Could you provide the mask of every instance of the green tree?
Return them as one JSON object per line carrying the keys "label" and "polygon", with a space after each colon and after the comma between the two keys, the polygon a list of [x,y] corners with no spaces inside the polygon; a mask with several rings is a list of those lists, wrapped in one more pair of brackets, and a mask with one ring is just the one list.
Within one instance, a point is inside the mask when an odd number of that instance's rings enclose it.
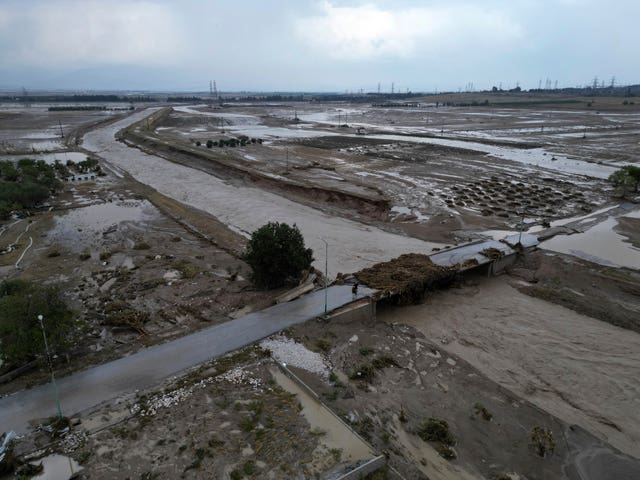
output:
{"label": "green tree", "polygon": [[303,237],[296,225],[290,226],[286,223],[270,222],[255,231],[252,235],[243,258],[248,263],[252,270],[252,279],[258,287],[273,288],[296,282],[300,279],[302,272],[310,267],[313,260],[313,251],[305,246]]}
{"label": "green tree", "polygon": [[637,192],[640,187],[640,167],[628,165],[621,168],[609,176],[608,180],[621,192],[622,197],[625,197],[628,192]]}
{"label": "green tree", "polygon": [[62,299],[57,289],[19,280],[0,282],[0,356],[4,363],[18,367],[44,353],[44,343],[41,329],[37,316],[43,315],[45,328],[50,349],[54,353],[63,353],[72,341],[76,324],[73,319],[73,315]]}

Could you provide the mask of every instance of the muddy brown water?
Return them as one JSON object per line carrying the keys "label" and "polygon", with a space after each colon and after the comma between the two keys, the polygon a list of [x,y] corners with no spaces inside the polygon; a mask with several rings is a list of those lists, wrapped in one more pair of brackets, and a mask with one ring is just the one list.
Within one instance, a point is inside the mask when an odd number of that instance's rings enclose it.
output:
{"label": "muddy brown water", "polygon": [[35,465],[42,463],[43,468],[43,472],[36,476],[32,477],[33,480],[69,480],[75,475],[83,469],[73,458],[61,455],[55,454],[43,458],[37,461],[31,463]]}
{"label": "muddy brown water", "polygon": [[[620,266],[635,269],[640,269],[640,248],[635,247],[630,243],[628,238],[618,233],[614,230],[619,220],[615,217],[610,217],[590,228],[583,233],[568,235],[558,235],[542,243],[543,248],[561,253],[570,254],[597,263],[610,266]],[[635,218],[640,215],[640,209],[621,216]]]}
{"label": "muddy brown water", "polygon": [[480,286],[442,292],[434,296],[424,305],[378,312],[378,319],[389,323],[396,322],[413,326],[430,338],[438,340],[445,350],[469,362],[490,379],[569,424],[578,424],[599,438],[628,454],[638,456],[640,451],[640,411],[637,407],[640,389],[636,376],[640,370],[640,335],[521,293],[509,285],[505,277],[484,280]]}
{"label": "muddy brown water", "polygon": [[311,430],[320,430],[325,433],[320,437],[320,442],[325,444],[330,449],[340,449],[342,453],[342,461],[353,462],[370,459],[375,455],[368,445],[364,442],[333,415],[329,410],[314,399],[292,380],[275,367],[271,367],[270,372],[278,385],[288,392],[296,395],[302,407],[302,413],[311,426]]}

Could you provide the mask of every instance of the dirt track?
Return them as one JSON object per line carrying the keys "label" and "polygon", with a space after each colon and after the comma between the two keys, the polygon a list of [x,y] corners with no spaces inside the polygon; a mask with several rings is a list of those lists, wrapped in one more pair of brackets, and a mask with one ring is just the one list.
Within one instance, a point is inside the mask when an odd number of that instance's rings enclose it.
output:
{"label": "dirt track", "polygon": [[640,335],[579,314],[567,309],[522,294],[509,285],[506,277],[483,280],[481,285],[438,293],[424,305],[380,311],[379,319],[389,322],[400,322],[416,327],[429,338],[442,342],[444,349],[468,361],[491,379],[563,420],[580,425],[621,450],[636,457],[640,454],[640,410],[637,403],[640,393],[637,377],[640,367]]}

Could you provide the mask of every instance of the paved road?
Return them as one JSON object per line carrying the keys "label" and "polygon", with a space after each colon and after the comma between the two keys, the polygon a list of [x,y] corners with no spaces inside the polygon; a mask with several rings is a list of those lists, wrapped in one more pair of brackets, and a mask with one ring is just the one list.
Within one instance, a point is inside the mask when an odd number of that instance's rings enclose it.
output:
{"label": "paved road", "polygon": [[[322,315],[324,311],[324,291],[318,291],[291,302],[274,306],[219,325],[213,326],[173,341],[151,347],[126,357],[58,379],[58,384],[63,413],[68,416],[122,395],[159,384],[163,380],[214,358],[252,343],[292,325],[304,322]],[[45,384],[0,399],[0,432],[14,430],[18,433],[27,432],[29,420],[55,415],[56,408],[51,384]],[[350,286],[333,286],[328,289],[328,307],[330,311],[354,301]],[[369,296],[373,291],[366,288],[359,288],[358,299]]]}

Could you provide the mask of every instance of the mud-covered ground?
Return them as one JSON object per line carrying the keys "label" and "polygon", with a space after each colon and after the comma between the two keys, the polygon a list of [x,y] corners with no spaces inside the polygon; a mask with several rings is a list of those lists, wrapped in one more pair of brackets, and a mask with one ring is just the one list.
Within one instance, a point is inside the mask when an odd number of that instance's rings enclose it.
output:
{"label": "mud-covered ground", "polygon": [[364,443],[352,446],[338,438],[350,435],[347,427],[342,424],[340,432],[330,431],[327,423],[322,423],[322,416],[308,414],[307,409],[317,410],[308,394],[294,393],[280,386],[277,379],[278,371],[268,352],[256,346],[246,348],[202,366],[179,378],[172,379],[153,389],[115,400],[74,418],[72,431],[52,446],[50,437],[43,432],[32,435],[18,445],[22,451],[38,451],[38,457],[52,452],[68,455],[78,461],[82,469],[81,478],[91,479],[114,478],[155,478],[159,479],[192,478],[238,479],[242,478],[279,479],[314,478],[328,471],[345,469],[361,458],[369,459],[372,455]]}
{"label": "mud-covered ground", "polygon": [[[226,249],[193,233],[198,222],[208,224],[198,230],[223,239],[229,232],[215,234],[216,222],[207,222],[206,216],[153,193],[150,197],[163,211],[144,197],[150,192],[133,181],[108,170],[109,174],[93,182],[66,185],[64,190],[50,201],[53,211],[38,212],[28,218],[4,222],[0,240],[0,251],[10,244],[15,244],[15,250],[0,257],[0,278],[31,280],[58,287],[79,321],[78,339],[67,358],[58,358],[55,367],[59,375],[93,364],[98,364],[155,343],[165,341],[268,305],[276,293],[254,290],[248,278],[251,270],[230,249]],[[0,391],[6,393],[43,380],[47,374],[43,366],[0,387]],[[244,239],[238,238],[236,248],[241,251]],[[162,212],[184,221],[179,223]],[[22,256],[18,269],[14,265]]]}
{"label": "mud-covered ground", "polygon": [[[412,249],[427,253],[433,245],[411,237],[446,243],[465,241],[484,230],[501,230],[588,213],[612,202],[603,174],[616,168],[606,162],[635,159],[639,117],[633,110],[602,114],[580,109],[377,108],[328,105],[304,107],[279,106],[215,110],[181,106],[150,132],[162,141],[187,145],[205,152],[193,170],[165,149],[159,159],[112,141],[114,126],[88,136],[84,146],[108,157],[113,168],[98,184],[77,184],[59,197],[53,211],[1,226],[0,247],[16,242],[20,249],[0,258],[2,278],[31,278],[60,284],[70,302],[88,326],[69,363],[59,358],[55,369],[62,374],[89,363],[98,363],[223,320],[269,303],[272,296],[250,289],[247,267],[235,257],[249,230],[273,218],[297,221],[323,264],[324,247],[317,235],[330,235],[330,276]],[[589,263],[569,256],[538,252],[511,270],[512,278],[475,279],[457,289],[436,293],[422,306],[380,309],[378,324],[306,322],[287,333],[323,355],[333,376],[296,371],[408,478],[491,478],[503,474],[532,479],[560,477],[564,465],[577,462],[575,452],[601,448],[595,439],[579,440],[568,424],[577,424],[628,454],[638,456],[640,424],[633,401],[637,397],[638,279],[636,272]],[[90,478],[157,478],[203,478],[213,472],[230,475],[234,469],[252,478],[297,478],[328,469],[332,453],[324,448],[323,461],[313,465],[319,434],[298,414],[291,396],[277,389],[266,366],[256,356],[224,367],[241,366],[266,389],[258,393],[253,383],[209,380],[223,373],[214,369],[164,389],[199,385],[188,398],[150,416],[140,414],[88,437],[72,454],[83,463]],[[383,215],[317,192],[300,198],[276,185],[281,179],[347,192],[367,200],[384,196],[390,207]],[[149,405],[158,392],[146,392],[88,418],[81,424],[90,430],[125,419],[135,403]],[[422,422],[431,417],[447,421],[454,439],[451,452],[437,442],[425,442],[416,435]],[[273,177],[275,185],[206,166],[218,156]],[[241,147],[206,147],[205,142],[244,134],[264,140]],[[615,229],[637,246],[637,218],[621,216]],[[4,387],[3,393],[46,379],[38,370]],[[536,430],[542,440],[553,438],[553,450],[541,458],[531,437]],[[14,265],[30,237],[34,242],[16,269]],[[616,158],[609,152],[617,141],[626,153]],[[148,188],[123,174],[123,170],[154,188]],[[337,114],[349,127],[335,127]],[[368,135],[356,135],[360,125]]]}
{"label": "mud-covered ground", "polygon": [[63,151],[68,144],[75,145],[76,135],[89,126],[114,119],[123,114],[131,105],[124,103],[102,104],[110,110],[96,111],[48,111],[49,107],[59,107],[61,104],[52,104],[34,103],[26,109],[24,105],[18,104],[5,103],[0,105],[0,155],[7,154],[17,154],[21,155],[55,151]]}
{"label": "mud-covered ground", "polygon": [[516,284],[519,290],[531,296],[561,305],[575,311],[610,324],[640,333],[640,273],[634,270],[602,266],[573,256],[542,251],[536,251],[508,270],[511,276],[525,280],[526,283]]}
{"label": "mud-covered ground", "polygon": [[[640,365],[637,352],[640,347],[640,334],[576,312],[566,307],[580,309],[579,301],[565,302],[565,289],[572,289],[577,298],[586,284],[573,281],[572,274],[562,277],[565,267],[538,272],[542,284],[556,275],[563,278],[557,293],[543,300],[521,293],[518,289],[535,291],[536,286],[519,277],[480,278],[458,289],[453,289],[431,296],[423,305],[381,311],[378,316],[382,320],[410,325],[431,339],[441,343],[441,348],[466,360],[490,379],[517,395],[571,424],[575,423],[627,453],[637,457],[640,451],[640,420],[634,399],[638,398],[638,385],[635,377]],[[613,276],[606,281],[616,284],[597,296],[612,310],[633,298],[634,294],[624,290],[629,283]],[[584,292],[585,297],[593,293],[591,284]],[[637,302],[627,308],[637,310]],[[577,266],[576,273],[586,271]],[[602,277],[596,285],[604,285]]]}
{"label": "mud-covered ground", "polygon": [[[633,135],[640,130],[640,118],[635,112],[610,114],[610,118],[594,118],[589,112],[515,109],[469,108],[438,108],[426,104],[421,108],[389,108],[351,105],[318,107],[297,105],[294,118],[290,107],[233,107],[217,110],[204,107],[178,107],[147,134],[172,144],[196,145],[213,165],[219,156],[227,162],[262,172],[274,181],[270,187],[281,187],[280,193],[288,196],[287,182],[300,182],[317,188],[295,200],[308,203],[314,201],[340,215],[367,221],[387,229],[434,241],[464,241],[477,230],[514,228],[525,216],[530,224],[546,222],[591,211],[609,201],[610,189],[603,179],[616,168],[595,149],[583,151],[580,143],[564,133],[581,130],[585,121],[590,127],[589,139],[607,150],[609,135],[621,133],[620,122],[625,122],[627,136],[620,134],[631,150],[636,148]],[[389,209],[358,209],[354,203],[342,202],[318,192],[323,189],[346,192],[366,200],[383,196]],[[207,139],[216,142],[242,135],[264,139],[264,144],[235,147],[206,147]]]}

